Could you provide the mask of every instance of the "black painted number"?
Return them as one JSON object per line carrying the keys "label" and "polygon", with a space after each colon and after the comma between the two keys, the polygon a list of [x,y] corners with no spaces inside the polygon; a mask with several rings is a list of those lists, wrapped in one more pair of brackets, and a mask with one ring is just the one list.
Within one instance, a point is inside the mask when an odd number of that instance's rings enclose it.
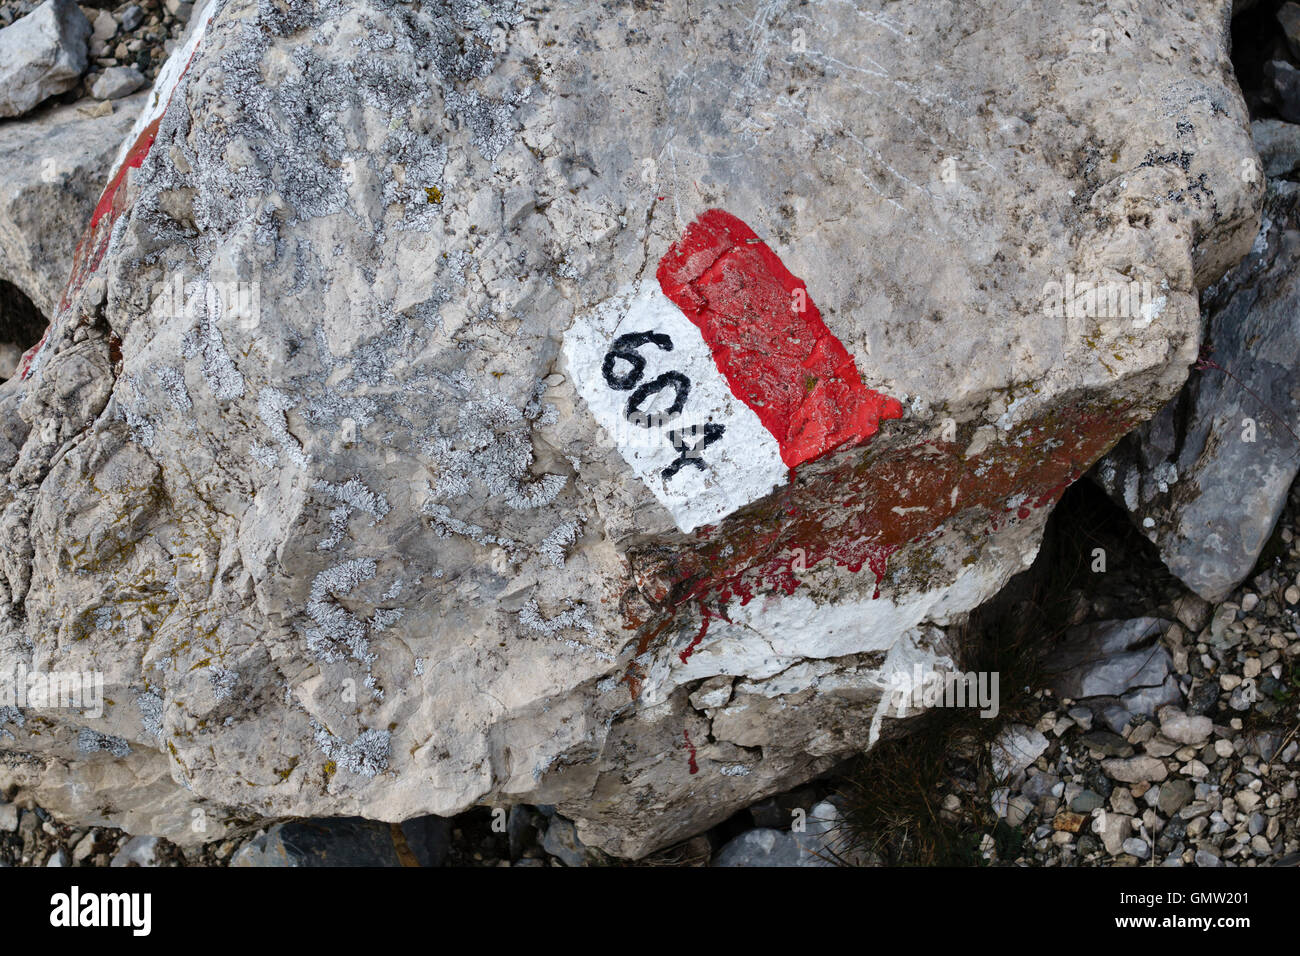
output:
{"label": "black painted number", "polygon": [[[602,366],[603,377],[610,388],[620,391],[631,391],[623,411],[628,421],[646,428],[656,428],[677,417],[684,410],[691,391],[691,382],[686,375],[678,371],[668,371],[642,383],[647,359],[638,350],[647,345],[652,345],[664,351],[673,351],[673,342],[667,334],[649,331],[622,334],[616,338],[605,355]],[[710,422],[704,425],[669,431],[666,437],[678,454],[677,458],[661,472],[666,480],[671,479],[688,463],[704,470],[702,451],[721,438],[726,426]],[[648,414],[642,411],[647,401],[669,388],[673,389],[673,401],[665,410]]]}

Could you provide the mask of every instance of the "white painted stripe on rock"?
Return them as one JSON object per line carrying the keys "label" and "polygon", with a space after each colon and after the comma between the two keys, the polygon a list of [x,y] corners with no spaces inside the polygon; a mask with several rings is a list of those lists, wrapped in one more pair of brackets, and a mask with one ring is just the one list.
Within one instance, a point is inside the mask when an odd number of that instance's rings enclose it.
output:
{"label": "white painted stripe on rock", "polygon": [[209,24],[222,4],[221,0],[209,0],[205,7],[194,15],[188,28],[189,32],[184,44],[173,51],[160,69],[149,96],[140,115],[120,148],[116,160],[111,168],[115,173],[126,159],[128,153],[146,127],[164,113],[174,90],[195,52]]}
{"label": "white painted stripe on rock", "polygon": [[[684,532],[714,522],[784,484],[788,475],[777,443],[752,410],[733,395],[701,333],[661,291],[656,282],[645,281],[638,290],[629,288],[578,317],[565,336],[563,347],[571,379],[598,422],[610,435],[624,459]],[[637,423],[636,409],[628,410],[639,388],[674,373],[690,383],[679,413],[649,427]],[[633,359],[615,357],[610,368],[614,381],[623,387],[612,386],[606,376],[606,358],[621,335],[647,332],[666,337],[624,348],[645,360],[639,375]],[[667,385],[648,395],[638,410],[644,414],[667,413],[677,396],[677,386]],[[672,471],[684,451],[704,440],[708,425],[724,429],[698,452],[698,462],[687,461]]]}

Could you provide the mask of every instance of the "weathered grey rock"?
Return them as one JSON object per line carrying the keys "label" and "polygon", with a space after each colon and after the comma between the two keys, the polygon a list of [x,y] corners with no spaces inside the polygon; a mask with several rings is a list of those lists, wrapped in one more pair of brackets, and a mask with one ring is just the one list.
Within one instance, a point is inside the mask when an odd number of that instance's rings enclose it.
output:
{"label": "weathered grey rock", "polygon": [[730,841],[717,852],[711,865],[719,867],[819,867],[834,866],[843,853],[842,817],[838,809],[827,800],[814,805],[808,816],[803,832],[763,828],[746,831]]}
{"label": "weathered grey rock", "polygon": [[570,867],[585,867],[602,861],[602,853],[584,845],[578,835],[577,830],[572,822],[555,814],[550,820],[542,839],[542,847],[548,853]]}
{"label": "weathered grey rock", "polygon": [[0,802],[0,832],[13,832],[18,829],[19,819],[19,812],[18,807],[10,803]]}
{"label": "weathered grey rock", "polygon": [[1122,846],[1123,852],[1138,858],[1140,860],[1148,859],[1150,855],[1150,847],[1146,840],[1135,837],[1131,837],[1124,840]]}
{"label": "weathered grey rock", "polygon": [[1132,819],[1130,815],[1106,811],[1102,811],[1093,820],[1091,826],[1092,831],[1100,837],[1107,852],[1113,856],[1117,856],[1124,852],[1124,844],[1130,837],[1132,830]]}
{"label": "weathered grey rock", "polygon": [[1110,778],[1124,783],[1149,783],[1163,781],[1167,776],[1168,772],[1163,762],[1155,757],[1143,755],[1126,758],[1109,758],[1102,762],[1103,769]]}
{"label": "weathered grey rock", "polygon": [[1283,181],[1269,183],[1264,224],[1248,257],[1203,296],[1213,361],[1232,375],[1212,367],[1195,373],[1181,394],[1153,419],[1129,436],[1093,470],[1093,475],[1156,545],[1169,569],[1204,599],[1219,602],[1249,574],[1274,527],[1300,464],[1300,443],[1292,432],[1300,432],[1300,391],[1295,388],[1295,370],[1300,361],[1300,184]]}
{"label": "weathered grey rock", "polygon": [[87,65],[87,43],[92,31],[91,25],[74,0],[47,0],[32,12],[0,30],[0,118],[21,116],[49,97],[65,91],[76,84]]}
{"label": "weathered grey rock", "polygon": [[1171,817],[1176,814],[1192,800],[1193,794],[1193,786],[1189,781],[1178,779],[1165,781],[1159,788],[1158,807],[1165,816]]}
{"label": "weathered grey rock", "polygon": [[87,833],[77,841],[73,849],[72,856],[72,861],[74,865],[79,865],[93,856],[95,852],[95,846],[97,839],[96,831],[92,831]]}
{"label": "weathered grey rock", "polygon": [[[1198,290],[1242,256],[1255,232],[1261,187],[1238,175],[1253,149],[1228,65],[1225,4],[1195,3],[1193,19],[1152,0],[1113,15],[1078,1],[1044,11],[1009,0],[950,10],[923,2],[827,7],[816,18],[751,2],[698,11],[677,0],[645,13],[561,1],[541,13],[510,5],[398,5],[342,0],[296,10],[226,0],[161,121],[152,149],[123,187],[120,218],[101,220],[89,237],[108,296],[97,306],[80,278],[25,380],[0,387],[7,481],[0,483],[0,559],[8,616],[0,626],[0,662],[104,670],[107,711],[98,722],[47,707],[0,746],[38,761],[0,772],[66,816],[135,812],[170,840],[216,839],[231,817],[354,814],[391,821],[485,804],[555,804],[587,846],[637,857],[818,774],[920,712],[915,675],[951,671],[957,650],[945,630],[1032,560],[1049,507],[1078,472],[1177,391],[1199,346]],[[723,446],[677,498],[633,470],[644,449],[601,410],[626,407],[602,365],[624,305],[658,302],[657,263],[710,208],[744,219],[803,283],[865,382],[901,405],[873,439],[800,466],[796,482],[756,443]],[[657,382],[681,357],[703,397],[723,379],[685,312],[644,312],[684,330],[673,349],[642,349]],[[1075,278],[1150,284],[1120,315],[1054,301]],[[75,750],[84,726],[129,744],[129,755]],[[684,512],[735,492],[741,507],[696,525]],[[750,327],[783,320],[785,295]],[[173,790],[123,788],[133,775]],[[731,415],[733,394],[703,407]],[[1096,30],[1110,39],[1100,72]],[[805,377],[798,395],[826,394]]]}
{"label": "weathered grey rock", "polygon": [[18,286],[47,317],[54,315],[71,270],[74,251],[108,178],[109,170],[147,94],[116,103],[116,111],[106,116],[88,116],[75,105],[61,106],[34,116],[0,124],[0,278]]}
{"label": "weathered grey rock", "polygon": [[1286,2],[1278,9],[1276,17],[1283,30],[1285,37],[1293,55],[1300,59],[1300,4],[1293,2]]}
{"label": "weathered grey rock", "polygon": [[[18,345],[14,343],[0,343],[0,379],[7,379],[15,373],[21,360],[24,350]],[[0,312],[0,321],[3,321],[3,314]]]}
{"label": "weathered grey rock", "polygon": [[128,32],[134,31],[140,26],[144,19],[144,12],[137,4],[131,4],[121,11],[120,17],[122,29]]}
{"label": "weathered grey rock", "polygon": [[1107,731],[1097,730],[1084,735],[1080,741],[1091,750],[1106,756],[1117,756],[1126,757],[1132,755],[1133,751],[1132,745],[1117,733]]}
{"label": "weathered grey rock", "polygon": [[1170,653],[1158,640],[1171,622],[1145,617],[1129,620],[1099,622],[1074,628],[1067,632],[1060,645],[1050,650],[1046,664],[1055,691],[1059,696],[1089,702],[1113,731],[1120,734],[1133,715],[1153,716],[1160,706],[1182,703]]}
{"label": "weathered grey rock", "polygon": [[765,827],[746,831],[730,841],[719,851],[711,865],[721,867],[788,867],[807,866],[818,867],[834,865],[832,861],[826,860],[804,848],[794,834]]}
{"label": "weathered grey rock", "polygon": [[441,867],[446,861],[450,837],[448,820],[438,817],[424,817],[397,824],[389,824],[357,818],[320,819],[277,824],[239,849],[230,862],[234,867]]}
{"label": "weathered grey rock", "polygon": [[120,868],[127,867],[133,864],[140,867],[155,867],[160,864],[157,855],[159,848],[159,838],[151,836],[133,836],[117,851],[112,860],[110,866]]}
{"label": "weathered grey rock", "polygon": [[91,57],[101,57],[105,55],[108,49],[108,43],[116,34],[119,27],[118,22],[109,10],[98,10],[91,22],[92,26],[92,32],[89,42],[89,52]]}
{"label": "weathered grey rock", "polygon": [[1044,735],[1033,728],[1022,725],[1010,725],[999,733],[990,746],[990,754],[994,779],[1002,780],[1015,775],[1026,768],[1047,749],[1048,741]]}
{"label": "weathered grey rock", "polygon": [[95,80],[90,92],[94,98],[102,100],[113,100],[125,97],[141,88],[146,82],[144,75],[134,68],[118,66],[107,69]]}
{"label": "weathered grey rock", "polygon": [[1162,733],[1171,740],[1182,745],[1198,746],[1206,742],[1213,732],[1213,722],[1209,717],[1201,715],[1189,715],[1174,707],[1161,708],[1159,716]]}
{"label": "weathered grey rock", "polygon": [[1259,153],[1265,176],[1271,179],[1291,177],[1300,167],[1300,125],[1279,120],[1265,119],[1251,122],[1252,138]]}
{"label": "weathered grey rock", "polygon": [[1274,60],[1265,64],[1264,71],[1266,78],[1272,82],[1276,95],[1278,113],[1286,120],[1295,123],[1300,122],[1300,70],[1284,60]]}

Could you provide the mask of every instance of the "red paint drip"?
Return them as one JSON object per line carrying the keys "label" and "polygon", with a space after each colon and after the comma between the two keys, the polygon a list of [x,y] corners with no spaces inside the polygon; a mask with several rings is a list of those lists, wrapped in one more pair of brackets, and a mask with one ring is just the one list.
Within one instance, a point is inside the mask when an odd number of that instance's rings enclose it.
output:
{"label": "red paint drip", "polygon": [[690,739],[688,731],[684,729],[683,733],[685,741],[685,745],[688,752],[688,763],[689,773],[693,775],[698,773],[697,751]]}
{"label": "red paint drip", "polygon": [[714,208],[701,215],[660,261],[657,274],[662,290],[700,330],[733,394],[751,408],[778,442],[783,461],[791,468],[822,456],[843,444],[864,442],[877,432],[880,420],[902,417],[899,401],[865,387],[851,355],[825,325],[802,280],[791,274],[776,254],[740,218]]}
{"label": "red paint drip", "polygon": [[705,636],[709,627],[710,618],[710,614],[707,610],[702,608],[703,614],[700,628],[698,632],[686,648],[678,654],[682,663],[685,664],[695,649],[701,642]]}

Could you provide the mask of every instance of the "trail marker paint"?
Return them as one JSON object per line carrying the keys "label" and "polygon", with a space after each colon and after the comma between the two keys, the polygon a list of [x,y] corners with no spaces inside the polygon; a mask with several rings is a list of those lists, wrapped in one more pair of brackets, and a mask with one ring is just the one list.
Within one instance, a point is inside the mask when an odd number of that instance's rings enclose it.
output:
{"label": "trail marker paint", "polygon": [[880,420],[901,417],[900,403],[864,385],[851,355],[826,327],[805,286],[746,224],[723,210],[709,210],[690,225],[659,263],[656,279],[628,289],[580,316],[566,335],[564,349],[576,387],[630,466],[685,531],[714,522],[785,483],[790,470],[844,445],[864,442],[877,432]]}
{"label": "trail marker paint", "polygon": [[[75,252],[72,270],[51,325],[56,324],[105,255],[112,237],[112,228],[126,208],[124,187],[130,169],[140,167],[151,149],[162,117],[180,80],[190,65],[210,22],[221,5],[220,0],[211,0],[192,24],[185,44],[170,55],[163,65],[140,115],[120,148],[108,183],[102,192],[91,220]],[[39,342],[25,353],[19,364],[19,377],[26,380],[39,365],[44,347],[50,336],[49,327]]]}

